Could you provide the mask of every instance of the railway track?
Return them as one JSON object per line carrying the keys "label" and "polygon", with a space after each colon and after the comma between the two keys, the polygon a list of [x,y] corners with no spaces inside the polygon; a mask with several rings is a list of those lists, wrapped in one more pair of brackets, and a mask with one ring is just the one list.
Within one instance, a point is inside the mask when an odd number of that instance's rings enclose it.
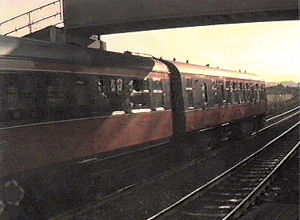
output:
{"label": "railway track", "polygon": [[294,112],[300,109],[300,106],[297,106],[297,107],[290,109],[277,115],[270,117],[267,118],[266,121],[267,122],[273,121],[278,118],[282,117],[286,115]]}
{"label": "railway track", "polygon": [[[260,149],[233,167],[212,180],[203,186],[198,188],[175,203],[158,213],[147,219],[149,220],[160,219],[222,219],[224,220],[238,218],[255,200],[270,182],[278,171],[295,152],[299,148],[300,142],[297,136],[300,122],[299,121]],[[296,140],[292,139],[289,135],[296,133]]]}
{"label": "railway track", "polygon": [[[138,189],[165,177],[181,171],[190,167],[194,166],[199,163],[203,162],[203,159],[195,159],[185,164],[179,168],[177,167],[173,169],[168,170],[160,174],[126,186],[120,188],[114,192],[111,193],[103,196],[96,201],[91,202],[87,204],[80,208],[75,208],[75,209],[57,216],[50,219],[77,219],[76,216],[80,216],[85,213],[88,212],[93,209],[97,209],[97,207],[100,207],[120,197],[123,197]],[[291,111],[287,113],[285,114],[286,116],[290,112],[295,113]],[[291,118],[289,114],[288,116],[286,117]],[[293,114],[292,118],[296,115]],[[269,126],[268,128],[272,127],[273,126]],[[286,120],[282,120],[282,122],[284,121]]]}
{"label": "railway track", "polygon": [[[250,135],[252,136],[257,134],[271,127],[281,123],[299,114],[300,113],[299,108],[300,110],[300,106],[297,107],[292,109],[275,116],[267,119],[266,121],[266,125],[262,128],[256,132],[254,132]],[[282,118],[283,116],[287,116],[283,118]],[[274,122],[272,121],[277,120]]]}

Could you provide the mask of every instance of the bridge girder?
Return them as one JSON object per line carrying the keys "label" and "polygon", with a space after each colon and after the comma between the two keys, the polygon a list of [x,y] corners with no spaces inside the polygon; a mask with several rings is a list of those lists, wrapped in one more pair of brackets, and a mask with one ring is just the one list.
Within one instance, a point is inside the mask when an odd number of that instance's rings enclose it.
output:
{"label": "bridge girder", "polygon": [[65,27],[67,31],[73,34],[79,34],[89,36],[93,34],[108,34],[125,32],[149,30],[180,27],[197,26],[219,24],[256,22],[290,20],[295,20],[299,19],[298,0],[208,0],[83,0],[64,0],[64,17]]}

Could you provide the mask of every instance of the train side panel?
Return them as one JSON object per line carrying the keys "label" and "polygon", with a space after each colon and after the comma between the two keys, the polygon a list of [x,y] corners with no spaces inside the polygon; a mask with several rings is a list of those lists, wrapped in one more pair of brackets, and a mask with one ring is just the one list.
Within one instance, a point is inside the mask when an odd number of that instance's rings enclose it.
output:
{"label": "train side panel", "polygon": [[[177,65],[181,71],[181,79],[183,99],[185,123],[185,131],[190,132],[220,126],[227,123],[233,123],[255,117],[261,118],[266,114],[267,108],[267,104],[265,86],[263,81],[252,79],[246,79],[247,75],[242,75],[242,73],[235,73],[242,78],[233,78],[235,72],[222,70],[187,64],[177,64]],[[189,73],[186,71],[193,71],[193,73]],[[251,74],[249,78],[254,78]]]}
{"label": "train side panel", "polygon": [[187,128],[185,129],[189,132],[206,128],[212,127],[219,126],[226,123],[230,123],[241,120],[253,117],[259,115],[265,115],[265,107],[266,109],[265,103],[259,103],[257,104],[253,104],[239,105],[221,108],[210,109],[204,110],[195,110],[187,111],[185,115],[186,117],[186,122]]}
{"label": "train side panel", "polygon": [[172,114],[170,110],[150,113],[132,114],[127,114],[115,116],[77,120],[64,121],[6,128],[1,128],[0,133],[1,144],[3,148],[1,152],[2,163],[1,165],[2,169],[1,176],[14,175],[17,173],[35,168],[40,168],[47,165],[55,164],[102,153],[114,150],[168,138],[172,135]]}
{"label": "train side panel", "polygon": [[267,103],[265,93],[264,83],[260,81],[248,80],[223,77],[203,76],[184,74],[182,75],[185,111],[186,125],[186,131],[189,132],[206,128],[218,126],[227,123],[232,123],[254,117],[261,117],[265,115],[267,110]]}

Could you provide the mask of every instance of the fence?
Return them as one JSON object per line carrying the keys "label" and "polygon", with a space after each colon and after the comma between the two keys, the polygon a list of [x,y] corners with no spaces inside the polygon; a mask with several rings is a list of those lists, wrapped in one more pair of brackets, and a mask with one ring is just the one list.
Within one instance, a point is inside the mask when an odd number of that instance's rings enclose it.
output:
{"label": "fence", "polygon": [[63,17],[62,0],[57,0],[50,3],[12,18],[1,23],[0,24],[0,34],[5,35],[12,35],[23,36],[30,33],[37,31],[51,25],[60,26],[58,25],[63,25]]}

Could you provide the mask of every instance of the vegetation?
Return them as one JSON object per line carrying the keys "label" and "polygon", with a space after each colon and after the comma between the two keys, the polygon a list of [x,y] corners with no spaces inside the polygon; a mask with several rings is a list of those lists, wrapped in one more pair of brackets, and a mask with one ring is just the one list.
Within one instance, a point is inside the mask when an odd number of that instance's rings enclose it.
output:
{"label": "vegetation", "polygon": [[299,86],[297,87],[293,87],[285,86],[281,83],[276,86],[268,87],[266,89],[268,95],[271,94],[293,94],[294,96],[298,96],[300,94],[300,90]]}

